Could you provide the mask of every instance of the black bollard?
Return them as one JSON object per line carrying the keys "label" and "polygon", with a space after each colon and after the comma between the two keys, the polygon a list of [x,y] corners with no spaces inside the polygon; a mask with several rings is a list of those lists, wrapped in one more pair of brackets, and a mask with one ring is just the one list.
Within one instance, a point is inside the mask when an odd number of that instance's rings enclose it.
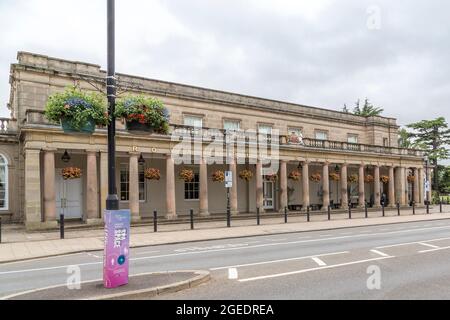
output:
{"label": "black bollard", "polygon": [[157,231],[157,213],[156,209],[153,213],[154,230],[155,234]]}
{"label": "black bollard", "polygon": [[287,225],[288,221],[288,209],[286,206],[284,209],[284,214],[285,222]]}
{"label": "black bollard", "polygon": [[382,206],[382,216],[385,217],[385,205],[383,201]]}
{"label": "black bollard", "polygon": [[352,209],[351,211],[352,207],[351,203],[349,203],[348,210],[349,215],[349,219],[352,219]]}
{"label": "black bollard", "polygon": [[442,198],[440,201],[440,213],[444,212],[443,211],[442,202]]}
{"label": "black bollard", "polygon": [[231,213],[230,208],[227,208],[227,227],[230,228],[231,226]]}
{"label": "black bollard", "polygon": [[365,207],[365,217],[367,220],[368,216],[368,206],[366,202]]}
{"label": "black bollard", "polygon": [[60,239],[64,239],[65,236],[64,231],[64,214],[60,214]]}
{"label": "black bollard", "polygon": [[331,219],[331,205],[329,205],[328,208],[328,221],[332,220]]}
{"label": "black bollard", "polygon": [[400,213],[400,202],[397,202],[397,206],[398,216],[402,215]]}
{"label": "black bollard", "polygon": [[415,202],[414,200],[412,204],[413,208],[413,215],[415,215]]}
{"label": "black bollard", "polygon": [[429,205],[429,201],[426,201],[426,213],[429,214],[430,214]]}
{"label": "black bollard", "polygon": [[194,230],[194,210],[192,209],[190,209],[190,218],[191,230]]}
{"label": "black bollard", "polygon": [[258,206],[257,208],[256,216],[257,220],[257,224],[259,227],[260,223],[260,209]]}
{"label": "black bollard", "polygon": [[307,206],[307,222],[310,222],[310,206]]}

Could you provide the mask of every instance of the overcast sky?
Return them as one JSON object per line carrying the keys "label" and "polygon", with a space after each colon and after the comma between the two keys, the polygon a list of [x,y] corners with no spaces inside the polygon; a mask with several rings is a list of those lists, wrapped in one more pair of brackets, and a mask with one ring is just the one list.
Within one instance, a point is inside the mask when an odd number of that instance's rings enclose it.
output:
{"label": "overcast sky", "polygon": [[[338,110],[342,109],[344,103],[352,107],[357,99],[368,97],[375,105],[385,108],[384,115],[397,118],[400,125],[444,115],[450,121],[450,28],[448,20],[450,1],[418,0],[375,1],[353,0],[270,0],[117,0],[117,72],[177,82]],[[106,0],[0,0],[0,116],[7,116],[6,104],[9,96],[9,65],[16,61],[16,52],[22,50],[69,59],[97,63],[106,69]]]}

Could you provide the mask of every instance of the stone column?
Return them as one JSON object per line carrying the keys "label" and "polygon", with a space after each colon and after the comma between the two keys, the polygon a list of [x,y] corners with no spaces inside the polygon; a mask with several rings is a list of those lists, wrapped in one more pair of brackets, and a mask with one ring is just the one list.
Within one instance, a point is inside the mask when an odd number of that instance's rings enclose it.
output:
{"label": "stone column", "polygon": [[92,151],[88,150],[87,152],[86,181],[86,205],[87,223],[98,223],[100,218],[98,206],[98,190],[97,167],[97,155],[96,151]]}
{"label": "stone column", "polygon": [[103,214],[106,209],[106,201],[108,193],[108,156],[107,152],[101,152],[100,155],[100,217],[103,217]]}
{"label": "stone column", "polygon": [[166,158],[166,219],[177,219],[176,209],[176,205],[175,184],[175,168],[174,161],[171,156],[172,155],[167,155]]}
{"label": "stone column", "polygon": [[138,160],[139,154],[136,152],[131,152],[129,160],[129,208],[131,212],[131,217],[132,221],[136,221],[140,220],[139,209],[140,204],[139,199],[139,175]]}
{"label": "stone column", "polygon": [[433,178],[431,174],[431,168],[428,168],[425,173],[426,174],[425,178],[426,182],[428,179],[429,185],[429,191],[427,192],[428,200],[430,203],[431,205],[432,197],[432,185]]}
{"label": "stone column", "polygon": [[424,171],[423,167],[418,169],[419,173],[419,177],[418,175],[419,181],[419,201],[420,205],[424,205],[425,201],[425,195],[424,184],[425,180],[424,175]]}
{"label": "stone column", "polygon": [[45,221],[57,221],[56,208],[56,202],[55,179],[55,150],[44,150],[44,156],[43,154],[44,162],[44,182],[43,189],[44,211],[44,217]]}
{"label": "stone column", "polygon": [[400,201],[401,206],[407,206],[407,191],[408,193],[407,187],[407,183],[406,168],[404,167],[402,167],[400,171],[401,179],[401,203]]}
{"label": "stone column", "polygon": [[310,207],[310,199],[309,180],[309,161],[305,161],[303,164],[302,175],[303,189],[303,208],[305,211],[309,205]]}
{"label": "stone column", "polygon": [[396,170],[396,174],[395,178],[396,182],[396,201],[395,206],[399,201],[401,206],[407,205],[406,204],[406,197],[405,195],[406,185],[405,168],[399,166]]}
{"label": "stone column", "polygon": [[341,205],[343,209],[347,208],[349,203],[348,200],[348,180],[347,182],[348,176],[347,174],[348,168],[347,164],[343,164],[341,168]]}
{"label": "stone column", "polygon": [[262,166],[262,162],[258,159],[256,166],[256,205],[257,209],[259,206],[261,214],[263,211],[264,213],[263,203],[264,199],[263,190],[263,183]]}
{"label": "stone column", "polygon": [[395,188],[396,183],[395,179],[394,168],[392,165],[390,168],[389,166],[389,206],[391,207],[395,207],[396,205],[396,198],[395,193],[396,195]]}
{"label": "stone column", "polygon": [[288,205],[288,195],[287,174],[287,161],[283,160],[281,160],[280,165],[280,206],[279,211],[284,213],[284,209],[289,206]]}
{"label": "stone column", "polygon": [[208,201],[208,181],[207,164],[204,158],[200,159],[199,172],[199,212],[200,216],[209,216]]}
{"label": "stone column", "polygon": [[230,201],[231,213],[232,215],[236,215],[239,213],[238,208],[238,190],[237,186],[238,182],[237,177],[237,168],[236,159],[232,158],[230,161],[229,169],[232,173],[232,177],[233,181],[232,183],[232,187],[230,191]]}
{"label": "stone column", "polygon": [[380,173],[380,168],[378,165],[374,167],[374,207],[376,208],[380,208],[381,206],[381,196]]}
{"label": "stone column", "polygon": [[413,197],[413,201],[417,204],[421,203],[420,202],[420,198],[419,193],[420,195],[419,178],[419,170],[418,168],[414,168],[414,178]]}
{"label": "stone column", "polygon": [[325,162],[323,165],[323,180],[322,184],[323,194],[323,209],[327,209],[330,204],[330,192],[329,173],[329,162]]}
{"label": "stone column", "polygon": [[358,200],[360,209],[361,208],[364,208],[365,204],[365,184],[364,180],[365,170],[364,164],[361,164],[359,168],[359,185],[358,183],[359,191],[359,200]]}

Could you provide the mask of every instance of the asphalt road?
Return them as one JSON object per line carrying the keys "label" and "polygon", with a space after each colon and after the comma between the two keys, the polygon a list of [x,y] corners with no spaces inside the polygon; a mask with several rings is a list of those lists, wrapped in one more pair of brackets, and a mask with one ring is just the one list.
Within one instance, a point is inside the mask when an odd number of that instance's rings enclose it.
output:
{"label": "asphalt road", "polygon": [[[233,300],[252,299],[450,299],[450,219],[444,220],[309,232],[285,234],[147,247],[131,250],[130,268],[132,274],[160,271],[191,270],[210,270],[212,278],[210,282],[189,290],[163,296],[158,299],[229,299]],[[92,252],[0,265],[0,297],[22,291],[49,286],[65,284],[69,276],[70,267],[76,265],[81,269],[81,282],[102,278],[102,252]]]}

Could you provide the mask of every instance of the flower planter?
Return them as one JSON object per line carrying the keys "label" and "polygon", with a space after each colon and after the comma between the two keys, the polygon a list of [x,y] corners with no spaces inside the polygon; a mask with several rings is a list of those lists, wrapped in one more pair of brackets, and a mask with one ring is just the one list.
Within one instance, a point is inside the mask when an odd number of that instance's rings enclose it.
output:
{"label": "flower planter", "polygon": [[131,120],[133,121],[126,121],[126,128],[128,131],[137,132],[153,133],[153,131],[154,131],[152,127],[146,123],[140,123],[140,122],[136,120]]}
{"label": "flower planter", "polygon": [[74,127],[73,126],[67,119],[61,119],[61,124],[62,128],[65,133],[72,133],[70,134],[76,133],[89,134],[93,134],[95,130],[96,125],[94,120],[92,119],[87,120],[87,122],[82,126],[79,129]]}
{"label": "flower planter", "polygon": [[77,179],[81,178],[82,174],[82,172],[80,168],[74,167],[69,167],[62,169],[61,173],[64,180],[70,180]]}

